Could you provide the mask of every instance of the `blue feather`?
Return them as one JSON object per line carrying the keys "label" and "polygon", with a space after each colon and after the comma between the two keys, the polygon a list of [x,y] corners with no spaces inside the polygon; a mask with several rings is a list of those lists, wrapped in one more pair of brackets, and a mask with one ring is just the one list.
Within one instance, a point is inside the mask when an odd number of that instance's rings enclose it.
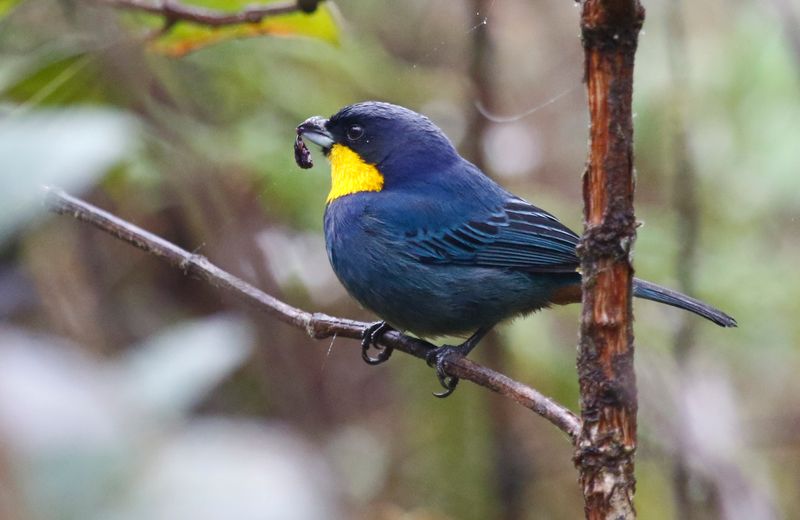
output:
{"label": "blue feather", "polygon": [[[320,118],[312,118],[300,127],[328,133],[334,142],[351,147],[368,164],[375,165],[386,181],[381,191],[352,193],[331,201],[325,212],[326,249],[335,272],[352,297],[395,327],[429,337],[487,329],[501,321],[557,303],[579,302],[579,261],[575,250],[580,238],[551,215],[503,189],[472,164],[460,157],[450,141],[430,120],[407,109],[384,103],[368,102],[346,107],[319,128]],[[634,281],[634,295],[688,310],[724,326],[735,326],[735,320],[715,308],[687,296],[638,279]],[[347,137],[354,124],[360,128],[357,141]]]}
{"label": "blue feather", "polygon": [[[579,237],[559,222],[551,215],[516,197],[509,196],[501,207],[482,219],[474,219],[453,227],[412,234],[413,238],[409,239],[409,250],[419,262],[515,269],[531,272],[574,272],[579,264],[575,251]],[[467,244],[465,239],[471,239]]]}

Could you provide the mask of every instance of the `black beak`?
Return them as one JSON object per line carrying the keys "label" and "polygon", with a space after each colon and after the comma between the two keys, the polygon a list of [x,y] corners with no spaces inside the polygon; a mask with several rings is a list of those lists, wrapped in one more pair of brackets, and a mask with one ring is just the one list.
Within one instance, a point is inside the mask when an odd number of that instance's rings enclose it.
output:
{"label": "black beak", "polygon": [[298,135],[319,146],[327,153],[334,143],[333,137],[326,127],[328,120],[319,116],[313,116],[299,125],[296,130]]}

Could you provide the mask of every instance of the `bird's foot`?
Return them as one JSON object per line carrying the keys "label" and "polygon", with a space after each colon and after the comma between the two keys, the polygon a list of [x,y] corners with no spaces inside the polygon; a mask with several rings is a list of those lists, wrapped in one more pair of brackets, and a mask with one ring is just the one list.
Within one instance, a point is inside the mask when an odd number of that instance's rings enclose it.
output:
{"label": "bird's foot", "polygon": [[446,398],[454,392],[459,381],[458,377],[447,374],[444,367],[445,362],[452,356],[458,356],[463,357],[471,350],[466,348],[464,344],[458,346],[444,345],[431,351],[427,356],[426,360],[429,366],[435,368],[437,377],[445,391],[432,394],[439,398]]}
{"label": "bird's foot", "polygon": [[[365,328],[362,334],[361,348],[362,350],[362,358],[367,364],[374,365],[380,364],[388,360],[393,352],[393,348],[388,346],[380,347],[376,344],[381,336],[393,328],[384,321],[379,321]],[[378,350],[376,357],[371,357],[368,352],[371,346]]]}

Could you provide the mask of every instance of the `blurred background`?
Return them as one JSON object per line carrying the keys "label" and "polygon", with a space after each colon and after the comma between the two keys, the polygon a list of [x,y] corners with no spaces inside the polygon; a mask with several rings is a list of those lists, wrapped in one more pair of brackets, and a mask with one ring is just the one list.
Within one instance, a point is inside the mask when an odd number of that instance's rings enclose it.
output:
{"label": "blurred background", "polygon": [[[570,1],[485,0],[323,3],[313,15],[296,13],[218,32],[181,22],[164,32],[162,18],[113,7],[114,1],[0,0],[0,519],[488,519],[580,518],[582,505],[568,439],[549,423],[521,407],[466,382],[446,401],[430,396],[439,389],[431,368],[403,354],[376,368],[363,364],[354,340],[314,341],[300,331],[248,310],[215,289],[82,223],[44,212],[39,185],[54,184],[208,259],[292,305],[349,318],[374,320],[347,296],[329,269],[320,233],[329,166],[315,149],[316,168],[302,171],[293,163],[294,126],[311,115],[329,115],[348,103],[380,98],[430,115],[466,155],[509,189],[554,213],[573,229],[581,230],[581,177],[588,144],[578,5]],[[634,93],[639,234],[634,253],[637,275],[702,297],[738,318],[740,328],[727,331],[670,308],[644,302],[634,304],[640,410],[636,502],[641,518],[797,518],[800,514],[800,276],[800,5],[792,0],[680,2],[646,1],[647,17],[638,52]],[[575,360],[579,307],[555,309],[503,325],[474,357],[578,411]],[[236,10],[246,3],[217,1],[202,4]]]}

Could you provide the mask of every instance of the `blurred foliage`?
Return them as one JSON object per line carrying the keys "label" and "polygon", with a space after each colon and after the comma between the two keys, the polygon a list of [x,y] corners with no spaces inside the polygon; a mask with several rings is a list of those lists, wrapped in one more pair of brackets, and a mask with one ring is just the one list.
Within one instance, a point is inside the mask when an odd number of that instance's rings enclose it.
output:
{"label": "blurred foliage", "polygon": [[42,201],[42,187],[56,183],[66,189],[81,191],[95,184],[108,169],[122,158],[133,141],[133,120],[120,113],[107,110],[87,109],[70,109],[58,111],[42,110],[10,116],[0,120],[0,154],[6,174],[0,182],[0,243],[19,226],[27,222],[40,212]]}
{"label": "blurred foliage", "polygon": [[[312,14],[297,12],[264,18],[260,22],[219,27],[206,27],[190,22],[179,22],[165,34],[160,35],[151,42],[151,48],[159,52],[178,57],[207,46],[222,43],[227,40],[268,35],[275,36],[306,36],[337,44],[339,40],[339,32],[331,6],[323,2]],[[185,3],[189,5],[196,5],[226,12],[234,12],[249,6],[273,3],[269,2],[254,3],[244,0],[206,0]],[[157,30],[164,25],[163,17],[155,15],[144,15],[136,14],[134,21],[136,27],[148,27],[152,30]]]}
{"label": "blurred foliage", "polygon": [[[305,334],[248,311],[212,289],[71,219],[40,214],[39,184],[56,184],[193,251],[296,306],[354,318],[373,319],[348,298],[329,269],[319,229],[328,182],[324,160],[308,173],[293,164],[294,127],[311,114],[329,115],[345,104],[366,99],[389,100],[427,113],[457,143],[480,142],[491,174],[511,190],[558,215],[574,229],[580,229],[580,183],[588,135],[577,12],[570,2],[325,2],[319,12],[270,18],[262,26],[216,31],[181,22],[151,44],[144,35],[161,26],[157,18],[83,1],[29,0],[0,3],[0,245],[0,515],[13,520],[61,518],[264,518],[289,502],[306,507],[291,518],[576,518],[582,510],[568,443],[558,430],[521,408],[466,384],[444,402],[429,397],[437,383],[427,366],[401,355],[379,368],[363,365],[353,341],[312,342]],[[679,311],[644,302],[636,303],[637,367],[641,400],[637,506],[643,518],[677,518],[670,467],[677,449],[688,449],[693,461],[690,485],[699,518],[797,517],[800,449],[799,350],[800,164],[800,70],[771,3],[685,2],[689,83],[684,86],[690,153],[698,174],[700,252],[696,267],[697,295],[735,315],[741,327],[731,332],[698,322],[696,345],[685,367],[671,355]],[[637,275],[672,285],[679,242],[671,193],[675,169],[670,122],[677,108],[666,62],[673,36],[666,31],[664,4],[652,3],[640,42],[635,95],[637,214],[643,223],[636,246]],[[475,356],[577,409],[574,351],[578,308],[557,308],[502,326],[495,343],[478,349]],[[468,139],[479,87],[490,89],[490,112],[503,117],[536,110],[513,124],[490,123],[474,142]],[[492,56],[482,79],[469,76],[472,45],[479,30],[489,32]],[[205,3],[234,10],[245,2]],[[194,51],[178,59],[167,54],[191,47]],[[243,39],[237,31],[266,33]]]}
{"label": "blurred foliage", "polygon": [[22,0],[0,0],[0,17],[6,14],[19,4]]}

